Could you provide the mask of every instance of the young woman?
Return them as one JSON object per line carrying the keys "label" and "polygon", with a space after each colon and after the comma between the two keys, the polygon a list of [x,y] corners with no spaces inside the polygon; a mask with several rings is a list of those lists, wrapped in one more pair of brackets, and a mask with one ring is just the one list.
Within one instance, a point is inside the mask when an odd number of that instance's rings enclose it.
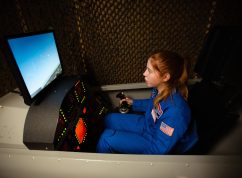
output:
{"label": "young woman", "polygon": [[106,116],[105,121],[106,127],[99,140],[97,147],[97,152],[102,153],[118,153],[141,154],[181,154],[187,152],[198,140],[197,134],[194,122],[191,121],[191,115],[189,107],[186,101],[188,96],[188,92],[186,84],[187,80],[187,72],[184,59],[176,53],[169,51],[163,51],[149,57],[145,72],[143,73],[145,81],[148,87],[152,87],[151,97],[148,99],[139,99],[139,100],[128,98],[124,99],[132,106],[133,111],[144,112],[145,115],[112,113]]}

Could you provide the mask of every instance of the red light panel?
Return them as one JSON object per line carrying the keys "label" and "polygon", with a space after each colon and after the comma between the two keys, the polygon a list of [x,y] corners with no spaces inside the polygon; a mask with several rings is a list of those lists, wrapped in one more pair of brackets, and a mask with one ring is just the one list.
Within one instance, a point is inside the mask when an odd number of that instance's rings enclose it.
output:
{"label": "red light panel", "polygon": [[79,143],[80,144],[85,141],[86,133],[87,135],[87,130],[86,125],[82,118],[80,118],[76,126],[75,131],[75,135]]}

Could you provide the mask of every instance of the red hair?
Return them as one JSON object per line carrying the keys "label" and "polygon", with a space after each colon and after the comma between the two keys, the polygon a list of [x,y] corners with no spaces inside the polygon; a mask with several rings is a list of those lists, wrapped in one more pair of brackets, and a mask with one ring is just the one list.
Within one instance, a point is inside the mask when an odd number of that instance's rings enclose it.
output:
{"label": "red hair", "polygon": [[185,59],[178,54],[174,52],[168,51],[163,51],[158,53],[151,55],[149,59],[150,59],[151,63],[155,70],[159,72],[160,76],[162,76],[166,73],[170,73],[170,79],[166,82],[164,84],[165,87],[163,91],[158,95],[157,96],[154,101],[154,104],[156,107],[160,100],[165,99],[172,93],[174,89],[178,90],[185,99],[189,98],[188,97],[188,93],[187,84],[188,76],[186,66]]}

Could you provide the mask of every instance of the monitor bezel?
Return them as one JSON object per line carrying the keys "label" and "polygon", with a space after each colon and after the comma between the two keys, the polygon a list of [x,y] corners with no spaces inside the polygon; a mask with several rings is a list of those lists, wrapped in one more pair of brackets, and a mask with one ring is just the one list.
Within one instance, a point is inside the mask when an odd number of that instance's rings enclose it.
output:
{"label": "monitor bezel", "polygon": [[[61,76],[63,76],[63,66],[61,58],[59,51],[58,43],[57,43],[55,31],[53,30],[46,30],[42,31],[32,32],[5,36],[5,42],[8,49],[7,50],[8,54],[9,53],[8,57],[6,57],[7,62],[11,71],[16,82],[26,105],[30,105],[34,103],[37,100],[42,100],[40,99],[44,97],[44,95]],[[47,33],[52,33],[54,38],[54,40],[59,58],[62,71],[54,80],[33,97],[31,97],[31,96],[25,82],[23,77],[16,60],[14,56],[13,52],[8,42],[8,40],[19,38],[27,37],[44,34],[49,34]]]}

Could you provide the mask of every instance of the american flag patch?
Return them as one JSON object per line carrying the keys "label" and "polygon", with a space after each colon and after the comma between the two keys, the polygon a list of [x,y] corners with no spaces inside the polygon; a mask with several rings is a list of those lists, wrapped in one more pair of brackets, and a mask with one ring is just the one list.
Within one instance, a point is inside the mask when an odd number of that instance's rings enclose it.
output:
{"label": "american flag patch", "polygon": [[175,129],[169,126],[163,122],[161,122],[160,129],[162,132],[169,136],[172,136],[174,130]]}

